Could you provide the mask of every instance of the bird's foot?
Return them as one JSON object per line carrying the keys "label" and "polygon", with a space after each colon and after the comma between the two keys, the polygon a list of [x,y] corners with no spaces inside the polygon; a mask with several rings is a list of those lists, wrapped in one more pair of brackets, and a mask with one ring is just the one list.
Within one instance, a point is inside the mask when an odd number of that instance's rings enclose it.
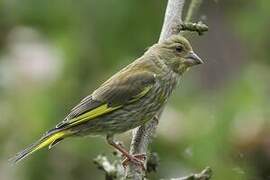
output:
{"label": "bird's foot", "polygon": [[131,162],[141,167],[144,171],[146,170],[144,164],[145,159],[146,161],[146,155],[144,154],[137,154],[133,155],[127,154],[123,154],[123,156],[125,156],[124,160],[122,162],[123,167],[126,168],[129,162]]}
{"label": "bird's foot", "polygon": [[129,162],[131,162],[141,167],[144,171],[146,170],[144,166],[144,162],[146,158],[146,155],[144,154],[139,154],[133,155],[129,154],[129,152],[125,149],[121,143],[114,141],[112,136],[107,136],[107,142],[116,149],[120,152],[125,159],[122,162],[123,167],[124,167],[125,169]]}

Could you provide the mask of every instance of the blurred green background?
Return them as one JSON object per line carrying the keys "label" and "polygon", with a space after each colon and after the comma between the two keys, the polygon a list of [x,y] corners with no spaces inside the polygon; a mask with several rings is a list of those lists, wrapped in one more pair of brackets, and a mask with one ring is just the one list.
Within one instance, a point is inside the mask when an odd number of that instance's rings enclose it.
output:
{"label": "blurred green background", "polygon": [[[15,166],[11,166],[6,162],[10,156],[39,138],[42,133],[51,128],[65,116],[74,105],[91,92],[102,82],[143,53],[144,49],[157,41],[160,32],[167,0],[120,0],[116,1],[96,0],[0,0],[0,7],[0,180],[43,180],[104,179],[103,173],[91,162],[100,153],[110,155],[113,150],[102,138],[78,138],[67,140],[49,151],[43,150],[34,154],[29,158]],[[229,0],[209,1],[205,0],[198,14],[197,20],[203,19],[210,26],[210,31],[203,36],[192,35],[191,39],[194,49],[206,63],[193,69],[184,75],[179,88],[175,91],[166,108],[159,125],[157,135],[151,146],[151,151],[158,152],[161,162],[158,172],[150,175],[150,179],[177,177],[200,170],[207,166],[212,166],[215,180],[256,180],[270,179],[270,50],[270,1],[266,0],[249,1],[245,0]],[[118,137],[128,145],[130,138],[130,132]]]}

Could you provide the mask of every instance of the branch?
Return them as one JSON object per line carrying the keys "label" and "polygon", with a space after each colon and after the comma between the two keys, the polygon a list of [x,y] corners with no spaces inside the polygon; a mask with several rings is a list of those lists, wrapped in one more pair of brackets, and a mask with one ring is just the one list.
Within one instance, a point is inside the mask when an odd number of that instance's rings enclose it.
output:
{"label": "branch", "polygon": [[209,180],[212,176],[212,169],[211,171],[210,167],[206,167],[203,171],[198,174],[194,174],[184,177],[173,179],[176,180]]}
{"label": "branch", "polygon": [[[182,30],[191,30],[196,31],[200,34],[208,29],[204,27],[202,29],[201,26],[203,24],[195,24],[183,23],[182,18],[182,14],[185,0],[168,0],[165,16],[160,36],[158,42],[164,41],[172,35],[177,34]],[[133,130],[133,135],[131,144],[130,149],[130,154],[146,154],[149,144],[152,140],[155,133],[158,122],[163,111],[163,109],[161,109],[154,118],[145,124]],[[144,178],[145,172],[138,166],[130,162],[126,170],[126,179],[140,180]],[[197,10],[202,0],[192,0],[189,8],[186,20],[187,23],[191,19],[193,14],[195,10]]]}
{"label": "branch", "polygon": [[170,37],[171,35],[180,33],[177,31],[176,30],[178,25],[182,23],[182,14],[185,1],[186,0],[168,0],[167,8],[166,9],[165,16],[161,32],[158,43]]}
{"label": "branch", "polygon": [[197,13],[197,11],[200,6],[202,2],[202,0],[191,0],[191,2],[186,16],[185,21],[186,22],[190,22],[192,19],[195,13],[196,11]]}
{"label": "branch", "polygon": [[178,25],[176,31],[178,31],[180,33],[182,31],[188,31],[193,32],[193,31],[198,33],[198,35],[203,35],[204,32],[208,31],[208,26],[204,24],[200,21],[198,23],[194,23],[188,22],[182,23]]}
{"label": "branch", "polygon": [[[124,173],[119,162],[115,161],[112,164],[105,155],[99,155],[94,159],[94,163],[97,165],[98,169],[102,170],[105,174],[105,180],[114,180],[119,179],[124,180]],[[212,170],[209,168],[211,167],[207,167],[199,173],[197,174],[192,174],[188,176],[177,178],[169,179],[172,180],[210,180],[210,179],[212,176]],[[159,163],[159,159],[157,154],[155,153],[153,153],[150,157],[147,162],[147,171],[150,172],[154,171],[155,172],[157,167]]]}

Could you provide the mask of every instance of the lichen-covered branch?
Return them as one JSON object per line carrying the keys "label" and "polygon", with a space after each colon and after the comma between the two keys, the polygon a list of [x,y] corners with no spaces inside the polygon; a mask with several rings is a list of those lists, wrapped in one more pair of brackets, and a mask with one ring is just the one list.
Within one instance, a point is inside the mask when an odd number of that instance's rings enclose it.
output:
{"label": "lichen-covered branch", "polygon": [[179,33],[182,31],[196,32],[200,35],[203,35],[204,32],[208,31],[208,26],[200,21],[198,23],[186,22],[179,24],[178,28],[177,26],[177,31],[179,31]]}
{"label": "lichen-covered branch", "polygon": [[[102,155],[98,155],[94,160],[94,163],[97,165],[98,169],[102,170],[105,174],[105,180],[122,180],[126,179],[124,172],[119,162],[118,161],[110,162],[106,156]],[[169,180],[210,180],[210,179],[212,176],[212,170],[209,168],[211,167],[207,167],[199,173],[197,174],[192,174],[184,177],[168,179]],[[157,154],[156,153],[152,153],[147,162],[147,172],[154,172],[158,169],[156,169],[159,164],[159,158]],[[163,179],[161,180],[165,180],[167,179]]]}
{"label": "lichen-covered branch", "polygon": [[[145,124],[145,125],[140,127],[133,131],[133,137],[130,148],[130,153],[133,154],[145,154],[147,153],[148,145],[152,139],[152,135],[153,136],[158,123],[158,117],[159,119],[158,115],[157,117],[151,120],[152,121]],[[143,179],[144,175],[145,177],[145,172],[138,166],[132,163],[130,163],[127,168],[126,171],[126,179],[139,180]]]}
{"label": "lichen-covered branch", "polygon": [[211,179],[212,175],[212,171],[210,167],[206,167],[204,170],[197,174],[192,174],[188,176],[174,179],[175,180],[207,180]]}

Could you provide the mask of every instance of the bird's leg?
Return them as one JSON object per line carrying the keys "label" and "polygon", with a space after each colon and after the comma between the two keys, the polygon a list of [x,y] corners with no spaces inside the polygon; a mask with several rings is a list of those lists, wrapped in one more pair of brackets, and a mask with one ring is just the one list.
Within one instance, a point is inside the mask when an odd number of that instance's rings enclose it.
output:
{"label": "bird's leg", "polygon": [[[133,157],[139,160],[142,164],[143,165],[139,164],[141,167],[142,165],[142,169],[145,170],[144,163],[144,162],[146,159],[146,155],[144,154],[133,154],[135,155],[130,155]],[[127,157],[126,156],[122,162],[122,164],[125,168],[131,160]]]}
{"label": "bird's leg", "polygon": [[108,143],[120,152],[122,153],[122,155],[126,158],[122,161],[122,165],[125,167],[127,166],[128,162],[131,162],[136,164],[140,166],[141,166],[142,169],[145,170],[144,163],[145,158],[146,160],[146,155],[144,154],[139,154],[133,155],[129,154],[129,152],[120,144],[114,141],[113,137],[111,136],[107,136],[106,139]]}

